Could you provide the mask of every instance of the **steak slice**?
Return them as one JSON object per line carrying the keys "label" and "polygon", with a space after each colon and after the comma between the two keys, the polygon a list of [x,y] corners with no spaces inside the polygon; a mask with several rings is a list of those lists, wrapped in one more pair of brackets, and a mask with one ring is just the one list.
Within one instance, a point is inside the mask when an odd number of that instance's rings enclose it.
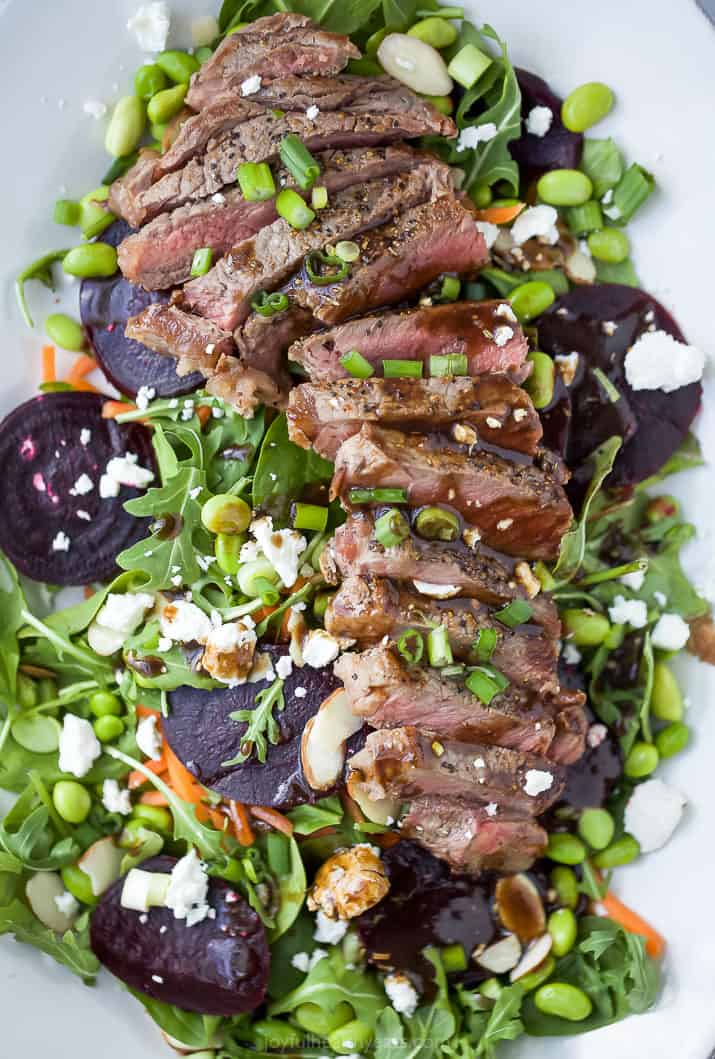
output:
{"label": "steak slice", "polygon": [[292,441],[305,448],[311,448],[333,462],[342,443],[359,432],[363,424],[374,422],[408,431],[430,431],[444,435],[446,441],[466,444],[470,450],[481,440],[498,447],[533,455],[542,436],[541,421],[527,393],[504,375],[491,374],[475,378],[464,377],[415,379],[371,378],[366,380],[350,378],[332,382],[304,383],[291,391],[288,412],[289,433]]}
{"label": "steak slice", "polygon": [[[538,756],[500,747],[472,745],[444,740],[437,741],[427,735],[421,735],[414,726],[369,732],[364,747],[349,760],[348,791],[374,801],[386,798],[407,800],[422,796],[443,796],[463,804],[477,806],[495,803],[498,807],[527,816],[538,816],[557,800],[564,786],[564,771]],[[526,792],[527,774],[533,770],[551,775],[551,786],[533,797]]]}
{"label": "steak slice", "polygon": [[505,603],[516,598],[527,599],[526,593],[514,578],[512,566],[504,556],[497,556],[481,545],[477,552],[459,543],[453,546],[440,542],[426,542],[412,535],[396,547],[386,548],[375,539],[373,517],[368,512],[353,513],[344,524],[336,529],[334,536],[321,555],[321,567],[326,580],[337,585],[344,578],[355,575],[370,575],[390,578],[397,581],[416,581],[452,589],[452,595],[476,599],[489,604]]}
{"label": "steak slice", "polygon": [[494,340],[494,331],[505,324],[504,312],[512,313],[509,305],[498,301],[482,302],[461,302],[355,319],[332,329],[306,338],[294,344],[289,351],[289,357],[303,366],[314,381],[336,381],[350,376],[339,360],[347,352],[357,349],[380,375],[383,358],[420,359],[427,365],[431,355],[463,354],[467,356],[470,376],[487,372],[508,372],[521,382],[525,376],[528,347],[525,336],[518,324],[511,324],[512,335],[504,345],[498,345]]}
{"label": "steak slice", "polygon": [[340,72],[351,59],[360,58],[360,52],[347,37],[325,31],[307,17],[292,13],[282,13],[259,19],[225,38],[211,57],[192,78],[187,98],[187,103],[197,111],[224,95],[233,95],[240,91],[242,82],[255,75],[268,80],[294,75],[330,75]]}
{"label": "steak slice", "polygon": [[[195,250],[210,246],[216,259],[276,220],[275,200],[259,202],[245,200],[238,187],[208,199],[183,206],[157,217],[121,243],[119,249],[119,263],[123,273],[130,281],[151,290],[169,288],[188,280]],[[324,174],[320,180],[331,194],[356,184],[378,179],[407,170],[425,157],[402,143],[395,146],[324,152],[318,157]],[[275,175],[277,186],[289,186],[293,181],[287,170],[278,167]]]}
{"label": "steak slice", "polygon": [[220,357],[235,352],[235,345],[231,334],[222,331],[212,322],[183,312],[177,307],[159,303],[150,305],[138,315],[128,320],[125,329],[125,337],[137,340],[158,354],[174,356],[177,360],[176,373],[182,377],[198,370],[205,376],[211,375]]}
{"label": "steak slice", "polygon": [[384,579],[351,577],[344,581],[330,603],[325,616],[325,627],[334,637],[358,640],[361,645],[376,643],[387,637],[394,641],[407,629],[417,629],[425,635],[437,625],[446,628],[455,658],[475,663],[479,660],[473,645],[482,629],[497,630],[498,637],[491,661],[509,680],[542,694],[558,692],[559,688],[557,669],[559,651],[558,640],[560,624],[554,603],[545,597],[533,602],[536,622],[542,617],[545,625],[529,624],[526,631],[509,629],[492,618],[488,607],[470,599],[439,600],[423,596],[407,587],[396,585]]}
{"label": "steak slice", "polygon": [[510,873],[526,870],[544,853],[548,838],[547,833],[535,820],[493,803],[488,810],[486,806],[470,806],[439,796],[432,795],[419,797],[410,803],[408,813],[400,822],[400,830],[403,836],[416,841],[436,856],[444,860],[457,872],[478,873],[484,869]]}
{"label": "steak slice", "polygon": [[143,221],[143,212],[139,204],[143,193],[151,187],[157,163],[161,156],[155,149],[143,148],[140,152],[137,160],[125,175],[112,183],[109,190],[108,203],[111,210],[114,214],[124,219],[133,227],[138,227]]}
{"label": "steak slice", "polygon": [[283,402],[283,390],[276,380],[264,372],[254,368],[247,367],[238,358],[231,356],[222,356],[206,385],[207,391],[231,404],[246,418],[253,418],[256,410],[260,405],[269,405],[280,407]]}
{"label": "steak slice", "polygon": [[283,217],[234,248],[207,273],[186,285],[181,296],[182,303],[198,314],[209,318],[225,330],[233,330],[249,315],[251,299],[260,290],[272,290],[298,268],[306,255],[341,240],[349,240],[368,229],[382,224],[402,207],[429,199],[449,189],[451,179],[447,167],[434,161],[416,167],[409,172],[345,189],[334,196],[329,207],[320,211],[315,221],[303,230],[296,230]]}
{"label": "steak slice", "polygon": [[466,521],[477,528],[487,546],[512,555],[545,559],[557,557],[562,537],[571,524],[573,513],[561,483],[567,479],[564,465],[544,450],[534,465],[519,463],[489,452],[477,451],[472,453],[442,449],[430,435],[408,435],[367,423],[359,432],[343,443],[336,457],[331,497],[340,496],[345,507],[349,507],[349,490],[355,487],[392,487],[405,489],[411,506],[447,504],[461,513]]}

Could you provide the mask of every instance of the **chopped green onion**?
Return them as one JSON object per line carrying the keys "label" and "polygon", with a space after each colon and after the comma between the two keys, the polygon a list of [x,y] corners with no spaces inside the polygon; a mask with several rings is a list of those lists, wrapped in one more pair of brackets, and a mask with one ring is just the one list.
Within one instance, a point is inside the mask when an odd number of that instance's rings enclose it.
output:
{"label": "chopped green onion", "polygon": [[375,523],[375,539],[385,548],[395,547],[408,537],[410,532],[409,525],[404,515],[399,510],[393,509],[381,515]]}
{"label": "chopped green onion", "polygon": [[288,188],[281,191],[276,198],[276,209],[279,215],[283,218],[294,228],[300,230],[307,228],[315,218],[316,214],[305,202],[297,192],[292,189]]}
{"label": "chopped green onion", "polygon": [[305,530],[323,532],[326,528],[329,515],[329,511],[327,507],[305,503],[298,502],[293,505],[293,527],[298,530]]}
{"label": "chopped green onion", "polygon": [[326,286],[340,282],[346,278],[350,271],[349,264],[334,254],[330,254],[323,251],[312,251],[306,256],[305,263],[306,272],[311,283],[318,286]]}
{"label": "chopped green onion", "polygon": [[418,513],[415,520],[414,527],[417,534],[425,539],[452,542],[457,540],[461,533],[461,525],[459,517],[452,511],[439,506],[426,506]]}
{"label": "chopped green onion", "polygon": [[455,943],[444,947],[440,951],[441,961],[444,972],[448,974],[462,972],[466,970],[468,965],[467,958],[463,945],[459,943]]}
{"label": "chopped green onion", "polygon": [[360,249],[357,243],[348,240],[337,242],[335,249],[335,254],[340,260],[351,263],[357,260],[360,255]]}
{"label": "chopped green onion", "polygon": [[129,154],[115,158],[112,164],[105,174],[101,182],[103,185],[108,186],[121,177],[134,165],[138,157],[138,150]]}
{"label": "chopped green onion", "polygon": [[79,203],[71,200],[58,199],[54,204],[53,219],[55,223],[67,226],[74,226],[78,225],[80,220],[81,208]]}
{"label": "chopped green onion", "polygon": [[286,112],[281,109],[275,108],[270,111],[272,117],[278,120],[282,119],[286,116]]}
{"label": "chopped green onion", "polygon": [[248,201],[266,201],[272,199],[276,194],[276,184],[270,166],[266,163],[253,163],[247,162],[239,165],[237,171],[237,179],[244,198]]}
{"label": "chopped green onion", "polygon": [[288,309],[289,305],[289,300],[287,295],[282,292],[276,292],[269,294],[265,291],[261,291],[256,294],[251,303],[251,308],[260,315],[267,318],[275,315]]}
{"label": "chopped green onion", "polygon": [[592,369],[594,375],[606,394],[611,404],[617,403],[621,397],[621,393],[604,372],[599,368]]}
{"label": "chopped green onion", "polygon": [[500,673],[491,666],[482,666],[474,669],[470,672],[465,682],[466,687],[485,705],[489,705],[495,696],[501,693],[508,685],[508,680]]}
{"label": "chopped green onion", "polygon": [[385,378],[421,378],[423,374],[423,370],[424,366],[422,360],[392,359],[385,359],[382,361],[383,369],[383,374]]}
{"label": "chopped green onion", "polygon": [[451,276],[444,276],[439,297],[441,301],[448,302],[456,301],[459,297],[461,290],[461,282],[457,277]]}
{"label": "chopped green onion", "polygon": [[450,678],[457,677],[463,675],[465,667],[462,663],[443,667],[440,674],[441,677]]}
{"label": "chopped green onion", "polygon": [[479,629],[477,637],[472,646],[472,650],[474,654],[479,662],[486,663],[490,661],[496,647],[498,639],[498,634],[496,630],[492,628]]}
{"label": "chopped green onion", "polygon": [[416,629],[412,628],[408,628],[402,633],[397,642],[397,648],[402,657],[410,664],[416,664],[420,662],[424,652],[424,642],[422,634]]}
{"label": "chopped green onion", "polygon": [[280,596],[280,592],[273,583],[266,578],[257,576],[254,580],[254,590],[256,595],[260,596],[263,606],[274,606],[279,602]]}
{"label": "chopped green onion", "polygon": [[350,503],[356,505],[376,503],[407,503],[407,491],[402,488],[354,488],[349,491],[348,498]]}
{"label": "chopped green onion", "polygon": [[298,185],[304,190],[308,190],[313,186],[320,175],[321,170],[318,162],[311,154],[297,135],[291,133],[284,137],[281,143],[279,151],[281,160],[293,177]]}
{"label": "chopped green onion", "polygon": [[443,626],[431,629],[428,635],[428,653],[430,665],[436,668],[440,668],[451,665],[454,660],[452,651],[449,640],[447,629]]}
{"label": "chopped green onion", "polygon": [[211,248],[200,248],[195,251],[192,262],[190,274],[193,278],[205,275],[211,269],[213,257],[213,252]]}
{"label": "chopped green onion", "polygon": [[580,236],[603,227],[603,216],[599,202],[595,200],[590,200],[580,206],[569,207],[566,211],[567,220],[571,233]]}
{"label": "chopped green onion", "polygon": [[340,356],[340,363],[350,375],[356,378],[363,379],[370,378],[374,373],[374,368],[366,358],[356,350],[352,350]]}
{"label": "chopped green onion", "polygon": [[474,301],[479,301],[487,299],[489,295],[487,287],[484,283],[477,281],[473,282],[469,282],[464,285],[464,290],[463,295],[465,300]]}
{"label": "chopped green onion", "polygon": [[459,376],[465,376],[469,374],[468,361],[466,354],[447,354],[443,355],[431,355],[429,363],[430,375],[434,377]]}
{"label": "chopped green onion", "polygon": [[328,204],[328,190],[324,185],[319,187],[313,187],[311,194],[311,204],[314,210],[318,210],[326,208]]}
{"label": "chopped green onion", "polygon": [[652,174],[634,162],[624,174],[614,189],[612,207],[608,207],[607,211],[612,208],[614,215],[610,218],[619,225],[627,223],[648,198],[655,188],[655,179]]}
{"label": "chopped green onion", "polygon": [[512,628],[529,620],[533,615],[533,607],[524,600],[516,599],[492,615],[503,625]]}
{"label": "chopped green onion", "polygon": [[492,59],[473,44],[467,44],[455,55],[448,67],[448,71],[451,77],[461,85],[468,90],[472,88],[484,72],[492,63]]}

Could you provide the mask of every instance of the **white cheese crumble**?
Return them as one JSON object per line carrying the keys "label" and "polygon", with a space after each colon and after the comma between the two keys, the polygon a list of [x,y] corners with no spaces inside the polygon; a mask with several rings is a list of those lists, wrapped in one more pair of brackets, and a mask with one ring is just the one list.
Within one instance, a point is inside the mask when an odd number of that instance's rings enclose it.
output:
{"label": "white cheese crumble", "polygon": [[340,643],[328,633],[321,629],[313,629],[308,633],[302,647],[303,662],[313,668],[322,668],[337,658],[340,651]]}
{"label": "white cheese crumble", "polygon": [[140,7],[127,23],[127,29],[134,34],[141,50],[147,52],[159,52],[165,49],[170,26],[170,14],[168,4],[163,0],[159,0]]}
{"label": "white cheese crumble", "polygon": [[136,741],[137,745],[144,755],[152,760],[157,760],[161,757],[162,743],[162,738],[161,734],[157,729],[157,721],[158,719],[156,715],[149,715],[141,719],[137,725],[136,734]]}
{"label": "white cheese crumble", "polygon": [[663,592],[656,590],[653,594],[655,602],[661,607],[664,607],[667,603],[667,596]]}
{"label": "white cheese crumble", "polygon": [[82,509],[78,509],[76,513],[78,518],[84,521],[88,522],[92,521],[92,517],[88,511]]}
{"label": "white cheese crumble", "polygon": [[114,457],[108,461],[105,472],[101,477],[99,491],[102,498],[117,497],[121,485],[143,489],[147,487],[154,479],[154,472],[138,465],[138,455],[128,452],[122,457]]}
{"label": "white cheese crumble", "polygon": [[524,790],[527,795],[535,797],[551,788],[553,784],[553,774],[545,770],[533,769],[528,769],[525,776]]}
{"label": "white cheese crumble", "polygon": [[679,614],[672,613],[665,613],[658,620],[653,630],[652,637],[653,646],[662,650],[675,651],[681,650],[687,644],[690,634],[690,627]]}
{"label": "white cheese crumble", "polygon": [[173,911],[175,919],[185,919],[189,927],[206,919],[210,910],[207,900],[209,879],[204,866],[197,855],[193,848],[174,865],[164,905]]}
{"label": "white cheese crumble", "polygon": [[59,531],[52,540],[52,550],[56,552],[64,551],[65,552],[69,551],[71,543],[69,536],[64,531]]}
{"label": "white cheese crumble", "polygon": [[92,435],[90,429],[86,428],[82,428],[80,432],[80,442],[83,446],[87,446],[91,440]]}
{"label": "white cheese crumble", "polygon": [[637,840],[643,853],[655,851],[665,845],[671,837],[682,817],[687,800],[681,792],[658,779],[652,779],[637,785],[626,806],[624,818],[625,830]]}
{"label": "white cheese crumble", "polygon": [[291,965],[296,969],[304,973],[308,973],[318,963],[328,955],[326,951],[316,947],[312,954],[305,952],[295,953],[291,959]]}
{"label": "white cheese crumble", "polygon": [[492,122],[488,122],[481,125],[470,126],[461,131],[456,145],[458,151],[462,151],[476,148],[480,142],[488,142],[494,138],[497,134],[497,126]]}
{"label": "white cheese crumble", "polygon": [[290,655],[284,655],[279,658],[275,666],[277,676],[282,679],[286,679],[292,674],[293,662]]}
{"label": "white cheese crumble", "polygon": [[499,235],[499,230],[498,226],[490,222],[481,220],[476,220],[476,229],[481,233],[485,241],[487,249],[491,249],[494,245]]}
{"label": "white cheese crumble", "polygon": [[131,796],[128,788],[120,788],[119,783],[114,779],[105,779],[102,788],[102,803],[106,810],[111,813],[117,813],[123,815],[128,815],[132,812]]}
{"label": "white cheese crumble", "polygon": [[578,352],[571,352],[573,353],[554,356],[554,362],[565,385],[568,387],[572,385],[576,376],[579,366],[580,356]]}
{"label": "white cheese crumble", "polygon": [[150,402],[155,398],[156,394],[155,388],[147,386],[141,386],[136,396],[135,401],[137,408],[143,411],[147,409]]}
{"label": "white cheese crumble", "polygon": [[558,218],[557,210],[552,206],[541,204],[526,209],[520,213],[512,225],[510,232],[515,243],[520,245],[532,238],[539,237],[552,246],[558,241],[559,235],[556,225]]}
{"label": "white cheese crumble", "polygon": [[100,100],[88,99],[83,104],[82,108],[84,113],[96,120],[101,120],[106,114],[108,109],[106,104]]}
{"label": "white cheese crumble", "polygon": [[446,599],[456,596],[460,590],[458,586],[447,584],[439,584],[426,582],[417,580],[413,580],[413,585],[418,592],[424,595],[439,599]]}
{"label": "white cheese crumble", "polygon": [[307,108],[306,112],[306,117],[311,121],[315,121],[321,111],[317,105],[313,104]]}
{"label": "white cheese crumble", "polygon": [[301,699],[307,697],[307,690],[304,686],[299,686],[295,688],[294,694],[296,698]]}
{"label": "white cheese crumble", "polygon": [[152,594],[139,592],[118,594],[110,593],[88,629],[88,641],[94,651],[103,656],[109,656],[121,648],[127,637],[134,633],[141,623],[145,615],[154,605],[154,598]]}
{"label": "white cheese crumble", "polygon": [[89,772],[94,762],[101,754],[101,747],[90,722],[71,713],[66,713],[63,721],[63,725],[59,740],[59,768],[61,772],[69,773],[80,779]]}
{"label": "white cheese crumble", "polygon": [[609,617],[614,624],[630,625],[634,629],[644,628],[647,623],[647,606],[645,602],[640,600],[627,600],[622,595],[618,595],[609,609]]}
{"label": "white cheese crumble", "polygon": [[193,45],[196,48],[209,46],[218,37],[220,32],[217,20],[213,15],[209,14],[195,18],[191,23],[191,37]]}
{"label": "white cheese crumble", "polygon": [[580,662],[582,657],[581,653],[575,645],[570,642],[566,642],[563,647],[561,654],[564,661],[567,665],[576,665]]}
{"label": "white cheese crumble", "polygon": [[345,935],[349,926],[348,921],[339,919],[336,920],[328,918],[322,910],[318,910],[316,914],[316,928],[313,935],[315,940],[323,943],[335,945],[339,943]]}
{"label": "white cheese crumble", "polygon": [[385,991],[395,1011],[409,1018],[413,1017],[419,1002],[419,995],[406,975],[401,973],[393,973],[386,976],[384,980]]}
{"label": "white cheese crumble", "polygon": [[498,809],[498,804],[494,802],[491,802],[486,805],[485,810],[486,815],[490,817],[496,816]]}
{"label": "white cheese crumble", "polygon": [[79,496],[86,495],[94,489],[94,484],[91,478],[86,473],[82,473],[77,479],[72,487],[70,488],[69,493],[72,496]]}
{"label": "white cheese crumble", "polygon": [[495,344],[501,348],[503,347],[513,338],[514,332],[512,328],[506,325],[501,325],[495,329],[493,335]]}
{"label": "white cheese crumble", "polygon": [[74,918],[79,913],[80,907],[79,903],[69,891],[64,891],[63,893],[55,895],[53,899],[58,910],[69,919]]}
{"label": "white cheese crumble", "polygon": [[495,308],[494,312],[496,316],[506,319],[513,323],[517,323],[517,318],[511,306],[508,302],[502,302]]}
{"label": "white cheese crumble", "polygon": [[695,347],[679,342],[666,332],[657,330],[642,334],[628,351],[625,358],[625,372],[628,383],[635,390],[647,390],[660,389],[667,393],[701,380],[705,366],[705,355]]}
{"label": "white cheese crumble", "polygon": [[241,95],[244,97],[257,93],[261,89],[262,83],[262,79],[257,73],[242,82],[241,87]]}
{"label": "white cheese crumble", "polygon": [[640,570],[622,575],[619,580],[623,585],[635,592],[639,592],[642,587],[645,579],[645,572]]}
{"label": "white cheese crumble", "polygon": [[540,138],[544,137],[551,128],[553,120],[553,113],[549,107],[545,106],[535,106],[529,112],[526,119],[526,132]]}
{"label": "white cheese crumble", "polygon": [[300,555],[305,551],[307,544],[305,537],[291,529],[274,530],[272,518],[267,516],[253,521],[250,530],[266,558],[275,569],[286,588],[291,588],[297,579],[300,563]]}
{"label": "white cheese crumble", "polygon": [[160,629],[162,636],[184,643],[195,642],[205,644],[212,631],[212,624],[209,617],[195,604],[181,599],[167,604],[162,608],[160,616]]}

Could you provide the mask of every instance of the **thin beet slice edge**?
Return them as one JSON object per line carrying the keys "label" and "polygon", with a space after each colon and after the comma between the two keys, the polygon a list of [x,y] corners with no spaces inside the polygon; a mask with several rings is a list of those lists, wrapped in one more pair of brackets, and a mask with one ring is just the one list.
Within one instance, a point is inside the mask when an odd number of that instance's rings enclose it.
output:
{"label": "thin beet slice edge", "polygon": [[[98,361],[107,377],[120,392],[133,398],[142,386],[154,389],[157,396],[170,397],[192,392],[203,384],[204,378],[197,372],[181,378],[176,374],[174,358],[156,353],[137,341],[125,337],[125,324],[129,318],[136,315],[151,304],[168,302],[171,292],[147,291],[129,282],[119,272],[111,278],[83,280],[80,293],[80,315]],[[125,221],[117,221],[102,234],[101,240],[115,247],[134,231]]]}
{"label": "thin beet slice edge", "polygon": [[[521,115],[524,124],[521,137],[509,145],[510,153],[520,166],[523,183],[527,184],[548,170],[559,168],[579,168],[583,144],[583,135],[568,131],[560,120],[562,99],[552,91],[546,81],[531,72],[521,69],[515,69],[522,96]],[[531,109],[537,106],[547,106],[552,113],[552,123],[547,133],[542,138],[526,132],[525,122]]]}
{"label": "thin beet slice edge", "polygon": [[[40,395],[14,409],[0,425],[0,460],[6,486],[5,500],[0,509],[0,547],[21,572],[32,579],[57,585],[81,585],[110,579],[116,574],[116,555],[148,534],[148,520],[135,518],[123,510],[124,502],[142,494],[138,489],[122,486],[118,497],[101,499],[98,484],[109,460],[130,453],[138,455],[138,465],[156,471],[150,434],[141,424],[120,425],[101,416],[103,397],[89,393],[63,391]],[[77,482],[84,474],[92,481],[92,489],[85,493],[76,489]],[[70,539],[67,551],[52,546],[60,532]],[[89,440],[82,444],[82,431],[89,431]]]}
{"label": "thin beet slice edge", "polygon": [[[264,1000],[270,967],[270,953],[263,924],[245,900],[224,880],[211,878],[208,890],[208,903],[216,915],[191,926],[183,919],[176,920],[171,909],[155,907],[142,917],[138,912],[123,908],[120,902],[124,879],[117,881],[102,897],[92,914],[90,928],[90,946],[100,962],[129,987],[165,1003],[202,1014],[230,1016],[254,1010]],[[170,873],[176,862],[175,857],[161,856],[145,861],[141,866],[142,871]]]}

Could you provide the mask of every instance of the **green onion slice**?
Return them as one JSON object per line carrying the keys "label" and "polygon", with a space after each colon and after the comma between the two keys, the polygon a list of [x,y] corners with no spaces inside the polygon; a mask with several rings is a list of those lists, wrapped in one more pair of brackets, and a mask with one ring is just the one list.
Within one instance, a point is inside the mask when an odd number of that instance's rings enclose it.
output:
{"label": "green onion slice", "polygon": [[469,374],[468,361],[466,354],[448,354],[444,355],[431,355],[429,363],[430,376],[435,377],[458,376],[465,376]]}
{"label": "green onion slice", "polygon": [[265,291],[261,291],[256,294],[251,303],[252,309],[260,315],[264,317],[271,317],[288,309],[289,305],[289,300],[287,295],[282,292],[276,292],[269,294]]}
{"label": "green onion slice", "polygon": [[308,190],[313,186],[320,175],[321,171],[320,165],[305,146],[298,136],[294,134],[289,134],[282,140],[279,151],[281,160],[293,177],[298,185],[304,190]]}
{"label": "green onion slice", "polygon": [[385,503],[396,504],[404,504],[408,501],[407,490],[402,488],[353,488],[349,491],[348,498],[350,503],[355,505]]}
{"label": "green onion slice", "polygon": [[347,240],[339,241],[335,246],[335,255],[341,260],[350,263],[356,262],[360,255],[360,248],[358,244],[352,241]]}
{"label": "green onion slice", "polygon": [[448,275],[443,277],[439,298],[442,302],[453,302],[458,299],[461,291],[461,282],[458,277]]}
{"label": "green onion slice", "polygon": [[411,628],[407,628],[400,636],[397,642],[397,648],[402,657],[410,664],[418,664],[423,657],[424,649],[424,642],[422,634],[417,629]]}
{"label": "green onion slice", "polygon": [[454,659],[453,654],[449,640],[447,629],[443,626],[439,626],[431,629],[428,635],[428,653],[430,665],[436,668],[441,668],[452,665]]}
{"label": "green onion slice", "polygon": [[313,187],[311,194],[311,204],[314,210],[318,210],[326,208],[328,205],[328,189],[324,186],[317,187]]}
{"label": "green onion slice", "polygon": [[237,171],[237,179],[244,198],[248,201],[266,201],[272,199],[276,194],[276,184],[270,166],[266,163],[253,163],[247,162],[239,165]]}
{"label": "green onion slice", "polygon": [[297,192],[290,188],[286,188],[279,193],[275,200],[277,213],[297,230],[302,230],[308,227],[316,217],[315,213]]}
{"label": "green onion slice", "polygon": [[378,518],[375,524],[375,538],[382,546],[388,548],[398,546],[410,533],[409,525],[404,515],[395,509],[386,512]]}
{"label": "green onion slice", "polygon": [[305,503],[298,502],[293,505],[293,527],[298,530],[303,530],[323,532],[327,525],[329,515],[329,511],[327,507]]}
{"label": "green onion slice", "polygon": [[352,350],[340,356],[340,363],[350,375],[356,378],[363,379],[370,378],[374,373],[374,369],[368,360],[357,350]]}
{"label": "green onion slice", "polygon": [[329,254],[322,251],[313,251],[306,256],[305,263],[306,272],[311,283],[318,286],[326,286],[340,282],[346,278],[350,271],[350,265],[335,254]]}
{"label": "green onion slice", "polygon": [[196,250],[193,257],[190,274],[193,278],[205,275],[211,269],[213,258],[213,252],[211,248],[205,247]]}
{"label": "green onion slice", "polygon": [[533,608],[530,604],[523,600],[516,599],[512,601],[506,606],[493,614],[493,617],[503,625],[512,628],[529,620],[533,614]]}
{"label": "green onion slice", "polygon": [[484,705],[489,705],[495,696],[499,694],[509,685],[509,681],[497,670],[491,666],[485,665],[472,669],[465,681],[466,686]]}
{"label": "green onion slice", "polygon": [[495,629],[489,628],[480,630],[472,646],[472,650],[478,661],[484,663],[489,662],[496,647],[498,639],[498,635]]}
{"label": "green onion slice", "polygon": [[424,366],[422,360],[392,359],[383,359],[382,363],[383,367],[383,374],[385,378],[421,378],[423,374],[423,370]]}

